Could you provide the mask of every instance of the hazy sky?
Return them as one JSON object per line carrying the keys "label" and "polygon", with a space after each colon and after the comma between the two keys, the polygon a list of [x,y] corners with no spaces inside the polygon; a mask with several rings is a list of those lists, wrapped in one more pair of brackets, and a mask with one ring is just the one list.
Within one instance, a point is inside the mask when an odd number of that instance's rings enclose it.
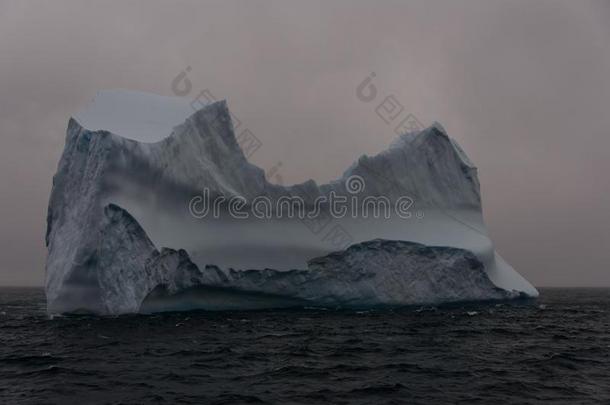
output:
{"label": "hazy sky", "polygon": [[280,172],[285,184],[312,178],[322,183],[338,176],[358,155],[377,153],[394,139],[393,129],[376,116],[374,103],[364,103],[355,96],[356,86],[373,71],[380,97],[392,95],[424,124],[439,120],[479,167],[485,218],[498,250],[517,270],[537,286],[563,285],[610,286],[610,1],[389,1],[309,1],[129,1],[121,2],[0,0],[0,285],[42,285],[44,278],[46,212],[52,177],[62,150],[68,120],[101,89],[124,88],[172,95],[171,82],[188,65],[193,97],[204,88],[227,100],[234,114],[264,143],[251,159],[266,170],[281,162]]}

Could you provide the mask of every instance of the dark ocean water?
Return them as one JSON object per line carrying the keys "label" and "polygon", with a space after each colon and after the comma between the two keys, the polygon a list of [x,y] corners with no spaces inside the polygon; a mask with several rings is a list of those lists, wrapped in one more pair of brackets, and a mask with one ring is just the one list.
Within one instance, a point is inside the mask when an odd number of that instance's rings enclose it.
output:
{"label": "dark ocean water", "polygon": [[253,403],[295,404],[437,404],[448,403],[515,404],[538,403],[567,404],[610,403],[610,289],[544,289],[538,301],[496,305],[470,305],[431,309],[410,308],[370,312],[310,310],[205,313],[199,312],[106,318],[90,317],[62,317],[51,320],[46,317],[44,294],[41,289],[0,289],[0,403],[5,404],[230,404]]}

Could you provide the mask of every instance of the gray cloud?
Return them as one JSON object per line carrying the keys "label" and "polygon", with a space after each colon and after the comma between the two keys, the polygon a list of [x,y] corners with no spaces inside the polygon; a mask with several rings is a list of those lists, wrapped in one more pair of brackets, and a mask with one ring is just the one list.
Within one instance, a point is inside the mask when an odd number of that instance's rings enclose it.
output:
{"label": "gray cloud", "polygon": [[338,176],[359,154],[382,151],[395,135],[375,114],[374,107],[355,98],[355,88],[369,72],[376,72],[375,84],[383,96],[392,94],[425,124],[438,119],[462,145],[480,169],[486,219],[500,252],[523,274],[537,285],[609,285],[610,237],[610,191],[608,153],[610,146],[610,3],[603,1],[380,1],[337,0],[331,1],[134,1],[119,3],[68,1],[0,1],[0,169],[2,173],[0,207],[0,284],[42,284],[44,276],[46,206],[52,177],[63,146],[67,119],[103,88],[127,88],[171,95],[171,80],[188,65],[195,90],[209,88],[219,97],[227,98],[234,113],[265,145],[252,157],[255,163],[267,169],[282,161],[281,174],[286,183],[314,179],[322,182]]}

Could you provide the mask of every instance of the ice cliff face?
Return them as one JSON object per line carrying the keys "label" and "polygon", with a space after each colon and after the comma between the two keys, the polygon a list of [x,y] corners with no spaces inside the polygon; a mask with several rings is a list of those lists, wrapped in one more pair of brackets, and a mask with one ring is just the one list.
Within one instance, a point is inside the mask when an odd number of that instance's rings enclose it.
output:
{"label": "ice cliff face", "polygon": [[[259,297],[258,308],[265,308],[264,301],[268,302],[267,307],[295,306],[300,305],[352,308],[367,308],[372,306],[427,305],[465,301],[508,299],[517,297],[519,293],[506,291],[493,285],[485,272],[483,264],[471,253],[462,249],[443,247],[429,247],[411,242],[382,240],[378,239],[353,245],[346,250],[310,260],[307,270],[276,271],[271,269],[231,271],[224,273],[212,265],[200,271],[188,258],[186,252],[182,251],[181,259],[191,271],[174,271],[182,281],[181,285],[160,283],[142,304],[141,311],[146,312],[197,308],[214,309],[220,307],[217,298],[220,290],[228,297],[232,293],[237,295]],[[217,295],[209,297],[214,288]],[[230,308],[240,308],[229,303]]]}
{"label": "ice cliff face", "polygon": [[[248,162],[236,140],[226,102],[217,102],[193,113],[187,102],[177,99],[126,92],[99,93],[91,107],[69,121],[65,147],[54,180],[48,209],[46,287],[49,313],[83,311],[110,314],[137,312],[144,301],[148,310],[199,306],[211,309],[252,308],[308,304],[342,306],[397,305],[509,298],[521,293],[536,297],[537,291],[496,254],[482,221],[477,170],[458,146],[439,125],[399,137],[387,150],[374,157],[361,157],[337,180],[321,186],[312,181],[288,187],[268,183],[262,170]],[[353,175],[365,180],[358,197],[386,195],[393,205],[404,195],[411,197],[418,214],[410,218],[332,218],[314,223],[284,218],[238,220],[230,217],[199,219],[189,214],[189,204],[207,188],[213,196],[241,196],[248,202],[263,195],[273,201],[285,196],[299,196],[310,206],[317,197],[332,194],[352,196],[345,183]],[[344,237],[341,244],[334,243],[333,233],[339,228]],[[179,296],[189,297],[189,305],[175,304]],[[160,136],[173,126],[171,134]]]}

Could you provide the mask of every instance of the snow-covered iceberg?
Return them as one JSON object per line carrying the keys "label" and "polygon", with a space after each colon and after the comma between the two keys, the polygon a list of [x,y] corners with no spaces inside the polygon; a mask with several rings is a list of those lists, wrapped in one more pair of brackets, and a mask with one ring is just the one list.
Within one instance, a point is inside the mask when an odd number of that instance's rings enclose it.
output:
{"label": "snow-covered iceberg", "polygon": [[[496,253],[483,223],[477,169],[438,123],[420,132],[401,135],[382,154],[360,157],[339,179],[320,186],[313,181],[286,187],[268,182],[262,169],[248,162],[240,147],[226,103],[222,100],[195,111],[187,100],[127,91],[100,92],[89,106],[69,121],[65,147],[53,183],[48,212],[46,282],[47,306],[50,313],[83,311],[108,314],[190,309],[241,309],[298,306],[366,307],[384,305],[418,305],[465,301],[505,299],[521,296],[537,296],[537,291]],[[345,203],[343,215],[337,215],[329,202],[333,196]],[[295,199],[302,202],[291,215],[282,215],[281,208],[289,208]],[[368,216],[360,207],[374,208]],[[217,208],[205,201],[221,201]]]}

